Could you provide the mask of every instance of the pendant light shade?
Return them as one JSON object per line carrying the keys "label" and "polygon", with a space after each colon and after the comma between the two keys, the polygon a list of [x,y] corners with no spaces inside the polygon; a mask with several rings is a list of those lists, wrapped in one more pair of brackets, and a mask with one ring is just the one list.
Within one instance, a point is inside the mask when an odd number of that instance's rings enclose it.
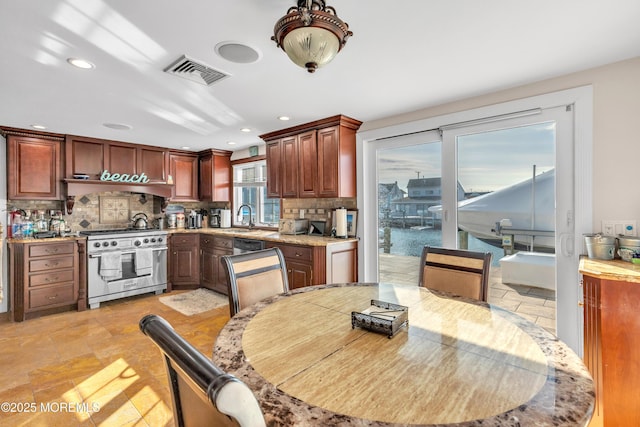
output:
{"label": "pendant light shade", "polygon": [[349,29],[347,24],[338,17],[335,9],[325,4],[324,0],[298,0],[297,7],[290,8],[285,16],[275,23],[273,40],[283,49],[294,63],[312,73],[318,68],[330,62],[346,43],[347,39],[353,34]]}

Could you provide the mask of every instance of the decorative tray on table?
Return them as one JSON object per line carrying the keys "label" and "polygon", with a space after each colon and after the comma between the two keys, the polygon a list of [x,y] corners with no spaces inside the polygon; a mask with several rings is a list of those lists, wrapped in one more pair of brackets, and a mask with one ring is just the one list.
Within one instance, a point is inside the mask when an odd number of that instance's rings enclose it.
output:
{"label": "decorative tray on table", "polygon": [[371,306],[361,312],[352,312],[351,316],[352,328],[358,327],[375,332],[386,334],[391,339],[399,330],[403,326],[408,324],[408,307],[377,300],[371,300]]}

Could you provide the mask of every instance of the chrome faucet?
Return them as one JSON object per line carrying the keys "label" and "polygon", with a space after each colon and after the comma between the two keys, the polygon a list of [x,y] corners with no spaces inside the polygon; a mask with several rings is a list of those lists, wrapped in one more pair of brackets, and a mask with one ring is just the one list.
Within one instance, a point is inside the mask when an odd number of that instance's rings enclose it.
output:
{"label": "chrome faucet", "polygon": [[249,229],[252,229],[255,224],[254,224],[252,219],[253,217],[253,208],[248,204],[242,204],[239,208],[237,214],[237,216],[240,216],[242,212],[243,207],[247,207],[249,210]]}

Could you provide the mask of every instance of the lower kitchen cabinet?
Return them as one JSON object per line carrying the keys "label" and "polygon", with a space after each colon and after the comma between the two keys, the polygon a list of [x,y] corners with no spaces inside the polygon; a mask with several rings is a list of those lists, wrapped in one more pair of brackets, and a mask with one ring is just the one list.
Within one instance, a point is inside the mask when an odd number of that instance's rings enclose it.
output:
{"label": "lower kitchen cabinet", "polygon": [[623,280],[610,280],[583,274],[584,311],[584,361],[593,378],[596,391],[596,399],[593,418],[589,426],[594,427],[640,426],[640,358],[640,317],[637,310],[637,303],[640,299],[640,283]]}
{"label": "lower kitchen cabinet", "polygon": [[168,272],[169,282],[167,291],[179,289],[189,289],[198,288],[200,283],[200,251],[199,246],[200,235],[196,233],[175,233],[169,235],[168,243],[169,255]]}
{"label": "lower kitchen cabinet", "polygon": [[86,243],[83,239],[63,241],[58,240],[50,242],[36,241],[31,243],[17,242],[9,242],[9,278],[11,297],[11,313],[13,321],[21,321],[47,314],[74,309],[82,310],[86,309],[86,302],[85,255]]}
{"label": "lower kitchen cabinet", "polygon": [[290,289],[323,284],[357,282],[357,240],[324,246],[311,246],[287,244],[272,242],[267,242],[266,247],[277,247],[282,251],[287,267],[287,272]]}
{"label": "lower kitchen cabinet", "polygon": [[228,295],[228,291],[226,273],[221,262],[221,257],[225,255],[233,255],[233,238],[208,235],[202,234],[200,238],[201,266],[201,285],[212,290]]}

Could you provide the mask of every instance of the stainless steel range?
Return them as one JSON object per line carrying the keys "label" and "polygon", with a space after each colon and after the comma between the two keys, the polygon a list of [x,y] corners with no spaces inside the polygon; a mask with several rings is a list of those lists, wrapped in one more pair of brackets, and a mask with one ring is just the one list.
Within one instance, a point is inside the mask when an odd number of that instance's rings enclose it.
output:
{"label": "stainless steel range", "polygon": [[167,232],[158,230],[123,229],[125,230],[102,230],[84,231],[79,234],[87,235],[87,283],[88,303],[91,309],[98,308],[101,302],[136,295],[153,292],[160,294],[167,289]]}

